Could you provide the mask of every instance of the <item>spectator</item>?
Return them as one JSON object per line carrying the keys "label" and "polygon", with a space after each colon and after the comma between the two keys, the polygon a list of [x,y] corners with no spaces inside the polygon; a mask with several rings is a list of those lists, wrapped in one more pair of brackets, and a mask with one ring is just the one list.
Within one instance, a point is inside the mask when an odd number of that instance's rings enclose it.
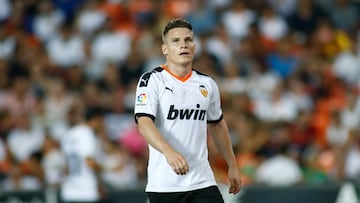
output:
{"label": "spectator", "polygon": [[347,127],[341,122],[340,112],[336,111],[331,114],[330,122],[328,126],[327,125],[326,138],[327,144],[328,144],[331,151],[330,152],[334,154],[335,160],[335,165],[331,174],[333,179],[339,181],[343,181],[345,176],[344,172],[344,168],[346,153],[346,149],[348,146],[349,141],[351,138],[351,130]]}
{"label": "spectator", "polygon": [[13,36],[11,36],[5,26],[5,23],[0,23],[0,59],[10,59],[13,55],[15,51],[16,41]]}
{"label": "spectator", "polygon": [[233,62],[229,62],[224,68],[224,76],[222,80],[219,84],[224,91],[224,92],[229,93],[240,94],[245,92],[246,90],[247,92],[247,81],[246,79],[239,76],[239,69],[237,65]]}
{"label": "spectator", "polygon": [[276,41],[284,37],[288,34],[288,26],[286,21],[283,17],[279,15],[269,6],[264,8],[263,9],[259,17],[259,24],[258,22],[259,28],[259,30],[262,36],[271,41]]}
{"label": "spectator", "polygon": [[311,40],[311,48],[314,48],[316,52],[311,53],[313,54],[317,54],[319,58],[320,57],[326,59],[331,59],[333,58],[341,52],[350,49],[351,42],[347,33],[334,27],[329,20],[322,20],[318,22],[318,23]]}
{"label": "spectator", "polygon": [[87,39],[91,39],[93,36],[105,22],[106,20],[106,15],[99,9],[100,5],[99,6],[99,1],[95,0],[91,0],[89,1],[85,1],[81,8],[82,9],[77,12],[76,19],[76,25],[80,33]]}
{"label": "spectator", "polygon": [[191,10],[191,1],[189,0],[164,0],[163,5],[163,11],[166,18],[181,18],[186,16]]}
{"label": "spectator", "polygon": [[354,130],[353,130],[350,137],[349,142],[348,151],[345,158],[344,171],[345,178],[353,180],[357,182],[359,182],[360,181],[359,177],[360,173],[360,151],[359,147],[360,141],[359,134],[359,130],[358,128]]}
{"label": "spectator", "polygon": [[12,8],[12,5],[9,0],[0,0],[0,21],[3,21],[9,18]]}
{"label": "spectator", "polygon": [[44,104],[46,121],[46,127],[48,127],[50,131],[51,136],[54,136],[55,139],[59,141],[61,137],[68,129],[67,114],[69,111],[71,106],[75,99],[74,96],[67,92],[66,87],[63,80],[59,78],[53,78],[53,80],[49,81],[48,86],[46,97],[44,100]]}
{"label": "spectator", "polygon": [[56,8],[60,9],[62,13],[63,13],[66,18],[65,19],[66,21],[71,20],[73,19],[75,15],[78,10],[79,7],[83,4],[85,0],[74,0],[70,1],[62,0],[52,0],[52,1]]}
{"label": "spectator", "polygon": [[186,19],[193,25],[194,33],[195,33],[200,36],[202,35],[206,35],[211,34],[215,30],[215,26],[213,25],[217,24],[216,12],[215,8],[210,7],[210,6],[206,1],[208,0],[197,0],[193,6],[193,8],[191,12],[186,16]]}
{"label": "spectator", "polygon": [[42,186],[41,182],[36,177],[29,175],[25,174],[22,170],[20,164],[15,161],[11,164],[11,168],[9,171],[9,175],[1,184],[4,191],[28,191],[39,190]]}
{"label": "spectator", "polygon": [[350,129],[346,127],[345,126],[341,121],[340,113],[336,111],[331,114],[331,120],[328,126],[326,135],[327,141],[330,146],[331,147],[336,149],[344,145],[345,145],[349,138],[350,133]]}
{"label": "spectator", "polygon": [[345,107],[341,110],[340,109],[341,122],[343,125],[351,130],[353,130],[357,128],[359,126],[360,122],[360,102],[359,95],[353,90],[348,90],[346,94],[346,103]]}
{"label": "spectator", "polygon": [[151,26],[155,24],[157,16],[156,15],[157,10],[157,6],[155,1],[147,0],[138,0],[136,1],[129,1],[128,4],[128,8],[131,18],[131,19],[136,26],[141,29],[141,27]]}
{"label": "spectator", "polygon": [[[292,154],[296,159],[299,163],[303,163],[304,159],[305,159],[306,155],[314,142],[314,138],[315,130],[313,126],[312,127],[311,118],[312,114],[311,114],[310,110],[303,110],[301,111],[300,111],[295,121],[291,124],[290,125],[290,147],[292,151]],[[313,164],[312,163],[311,161],[313,157],[309,158],[311,159],[306,160],[310,162],[309,164]]]}
{"label": "spectator", "polygon": [[39,3],[38,7],[38,11],[33,21],[33,31],[36,36],[42,41],[45,43],[49,41],[52,38],[56,36],[59,30],[60,25],[64,22],[65,19],[63,13],[62,13],[54,7],[54,5],[50,2],[52,1],[43,0]]}
{"label": "spectator", "polygon": [[297,161],[290,157],[288,153],[289,139],[289,133],[285,125],[280,123],[272,128],[272,134],[268,144],[269,148],[269,157],[260,164],[256,170],[255,175],[255,180],[260,183],[272,186],[289,186],[294,185],[300,183],[303,179],[303,177],[300,166]]}
{"label": "spectator", "polygon": [[284,17],[286,17],[294,13],[298,1],[296,0],[268,0],[269,4],[274,10],[277,13]]}
{"label": "spectator", "polygon": [[22,116],[29,116],[32,112],[35,105],[35,96],[31,90],[29,86],[29,76],[27,71],[20,71],[13,76],[12,79],[10,88],[6,91],[5,91],[0,104],[0,109],[7,109],[10,115],[11,125],[15,125],[18,119],[22,119]]}
{"label": "spectator", "polygon": [[64,176],[63,172],[65,167],[65,159],[64,155],[59,148],[59,142],[52,137],[51,135],[47,135],[44,140],[44,142],[42,148],[43,157],[41,162],[42,168],[44,172],[44,183],[45,185],[55,189],[59,189]]}
{"label": "spectator", "polygon": [[311,98],[311,96],[307,90],[305,85],[304,82],[300,81],[300,79],[296,78],[292,78],[289,82],[289,89],[288,93],[287,93],[290,100],[294,100],[293,101],[299,110],[304,111],[310,111],[312,108],[313,110],[313,104]]}
{"label": "spectator", "polygon": [[293,53],[292,48],[293,44],[290,38],[290,36],[286,36],[278,40],[275,49],[268,54],[267,53],[266,60],[267,64],[272,71],[278,75],[283,79],[285,79],[291,76],[296,70],[298,64],[298,60],[295,54]]}
{"label": "spectator", "polygon": [[22,163],[28,161],[32,154],[40,151],[44,138],[44,133],[42,129],[37,129],[32,127],[31,124],[30,115],[25,113],[18,119],[18,123],[15,128],[10,131],[7,138],[7,143],[9,147],[10,152],[12,156],[17,162]]}
{"label": "spectator", "polygon": [[310,0],[300,0],[302,1],[297,1],[297,3],[295,12],[288,16],[287,20],[290,27],[294,32],[298,32],[306,37],[312,35],[310,34],[314,32],[319,20],[326,17],[326,15],[324,11],[316,4],[316,1]]}
{"label": "spectator", "polygon": [[358,8],[355,4],[348,0],[335,0],[334,3],[329,11],[330,16],[336,27],[342,30],[347,30],[345,31],[351,32],[355,30],[359,24],[358,19],[360,14]]}
{"label": "spectator", "polygon": [[121,84],[125,86],[129,86],[132,82],[137,81],[137,77],[138,79],[144,71],[145,65],[145,60],[142,56],[140,52],[140,50],[133,50],[127,58],[121,65],[118,71],[121,78]]}
{"label": "spectator", "polygon": [[334,58],[334,62],[333,69],[335,75],[343,80],[350,85],[358,85],[360,78],[360,55],[359,48],[357,45],[357,40],[353,40],[350,44],[350,48],[342,51],[337,54]]}
{"label": "spectator", "polygon": [[256,171],[256,175],[255,176],[256,182],[271,186],[289,186],[297,184],[302,181],[302,173],[300,168],[296,162],[287,156],[281,155],[276,155],[276,156],[269,158],[263,162],[259,165]]}
{"label": "spectator", "polygon": [[50,40],[46,47],[47,47],[47,51],[51,60],[54,64],[56,66],[62,71],[63,71],[73,66],[79,66],[84,65],[86,57],[85,52],[85,46],[83,38],[76,32],[71,22],[64,22],[61,26],[59,35]]}
{"label": "spectator", "polygon": [[[228,61],[231,61],[233,48],[232,46],[233,44],[226,31],[223,26],[218,26],[215,31],[215,34],[210,36],[210,37],[205,39],[204,46],[205,52],[215,57],[220,66],[221,67],[225,66]],[[224,74],[224,69],[217,70],[221,75]]]}
{"label": "spectator", "polygon": [[102,173],[102,178],[105,184],[109,185],[113,189],[133,189],[138,187],[137,172],[135,163],[130,154],[120,145],[115,141],[110,140],[105,138],[103,141],[103,146],[105,154],[102,163],[104,169]]}
{"label": "spectator", "polygon": [[108,20],[94,38],[91,49],[91,60],[89,65],[86,70],[87,77],[91,80],[95,80],[96,81],[102,78],[104,74],[106,65],[107,63],[111,63],[120,64],[124,62],[129,55],[131,48],[130,46],[132,41],[131,37],[125,32],[121,31],[117,31],[111,21]]}
{"label": "spectator", "polygon": [[269,122],[293,122],[296,117],[298,112],[298,108],[293,100],[286,96],[286,90],[283,84],[279,84],[272,92],[267,98],[260,98],[256,101],[255,106],[255,115],[260,119]]}
{"label": "spectator", "polygon": [[223,12],[223,13],[221,17],[221,22],[230,38],[230,39],[234,40],[238,40],[244,37],[249,34],[249,28],[250,24],[254,23],[256,19],[256,13],[247,7],[245,1],[233,1],[229,9]]}

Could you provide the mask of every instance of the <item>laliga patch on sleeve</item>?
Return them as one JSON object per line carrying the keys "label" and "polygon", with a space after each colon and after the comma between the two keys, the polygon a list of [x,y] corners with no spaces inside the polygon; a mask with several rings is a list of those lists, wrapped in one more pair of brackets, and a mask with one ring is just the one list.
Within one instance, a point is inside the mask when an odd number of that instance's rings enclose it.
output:
{"label": "laliga patch on sleeve", "polygon": [[147,94],[143,92],[144,93],[139,93],[136,97],[136,102],[135,106],[138,107],[145,107],[147,103],[148,97],[148,95]]}

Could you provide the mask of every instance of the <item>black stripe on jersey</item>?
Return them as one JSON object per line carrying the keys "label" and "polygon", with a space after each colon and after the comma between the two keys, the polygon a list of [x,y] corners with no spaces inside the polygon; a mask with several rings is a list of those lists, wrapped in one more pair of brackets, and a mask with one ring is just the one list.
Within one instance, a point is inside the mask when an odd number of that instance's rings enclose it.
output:
{"label": "black stripe on jersey", "polygon": [[212,124],[220,122],[223,118],[223,114],[222,114],[219,119],[215,120],[208,120],[207,123]]}
{"label": "black stripe on jersey", "polygon": [[193,69],[197,74],[205,76],[210,77],[210,76],[206,74],[195,69]]}
{"label": "black stripe on jersey", "polygon": [[142,113],[136,113],[134,117],[135,118],[135,122],[138,123],[138,118],[145,116],[150,118],[154,121],[155,120],[155,116],[151,115],[152,114]]}
{"label": "black stripe on jersey", "polygon": [[152,70],[148,72],[144,73],[140,79],[140,83],[139,87],[146,87],[148,84],[148,82],[152,73],[159,72],[160,72],[164,69],[160,67],[157,67]]}

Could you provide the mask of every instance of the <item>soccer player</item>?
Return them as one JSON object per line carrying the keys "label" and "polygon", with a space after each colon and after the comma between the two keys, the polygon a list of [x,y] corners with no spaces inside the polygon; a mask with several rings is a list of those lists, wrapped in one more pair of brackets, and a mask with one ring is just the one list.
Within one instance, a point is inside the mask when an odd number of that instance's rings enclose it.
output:
{"label": "soccer player", "polygon": [[94,203],[100,201],[100,197],[98,173],[101,171],[101,165],[96,161],[97,143],[96,132],[103,127],[103,110],[100,108],[90,108],[85,110],[85,121],[79,121],[80,115],[81,113],[79,109],[73,108],[69,114],[73,118],[69,119],[73,125],[65,135],[61,143],[62,150],[67,160],[67,174],[64,181],[61,186],[61,197],[62,201],[67,203],[74,202],[83,202]]}
{"label": "soccer player", "polygon": [[208,76],[193,69],[192,64],[194,58],[195,48],[194,35],[191,24],[182,19],[175,19],[168,22],[162,32],[163,43],[161,49],[166,58],[166,63],[142,75],[137,85],[134,115],[140,132],[149,144],[148,179],[147,185],[145,190],[151,203],[179,203],[220,203],[224,201],[216,182],[208,160],[207,135],[209,133],[228,165],[228,173],[230,184],[229,193],[237,194],[240,190],[241,186],[240,172],[232,149],[227,126],[223,118],[218,87],[214,80]]}

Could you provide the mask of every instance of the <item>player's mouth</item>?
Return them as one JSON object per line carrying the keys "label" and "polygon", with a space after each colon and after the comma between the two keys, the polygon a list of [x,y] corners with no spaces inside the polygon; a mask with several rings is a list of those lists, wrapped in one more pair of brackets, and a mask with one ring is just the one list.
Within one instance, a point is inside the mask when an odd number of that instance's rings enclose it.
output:
{"label": "player's mouth", "polygon": [[178,55],[183,56],[189,56],[191,54],[188,52],[182,52]]}

